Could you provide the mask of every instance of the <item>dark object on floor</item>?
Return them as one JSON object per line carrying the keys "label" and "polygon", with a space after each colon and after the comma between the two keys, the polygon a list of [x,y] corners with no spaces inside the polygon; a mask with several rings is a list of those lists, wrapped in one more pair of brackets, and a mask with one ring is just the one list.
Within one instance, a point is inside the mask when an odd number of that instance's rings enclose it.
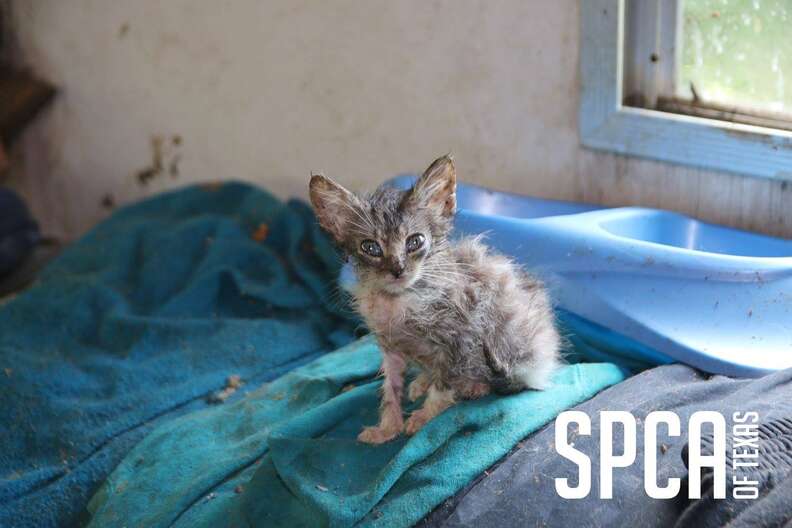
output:
{"label": "dark object on floor", "polygon": [[[592,462],[592,488],[588,498],[573,500],[562,499],[555,491],[554,477],[575,477],[578,467],[556,453],[553,424],[524,440],[521,446],[467,487],[442,504],[421,522],[419,526],[490,526],[509,527],[538,526],[555,527],[578,526],[625,526],[662,527],[675,526],[688,506],[686,482],[682,482],[681,497],[665,500],[651,499],[645,492],[643,482],[643,420],[650,411],[665,410],[677,413],[682,424],[682,437],[667,437],[661,425],[657,443],[658,481],[662,486],[669,477],[685,478],[688,472],[681,455],[687,440],[687,425],[690,415],[697,410],[712,410],[722,412],[727,422],[727,447],[732,447],[728,437],[732,412],[757,411],[760,423],[768,424],[775,420],[788,418],[792,412],[792,368],[756,380],[732,379],[720,376],[708,377],[684,365],[667,365],[648,370],[604,391],[576,408],[592,417],[591,435],[576,435],[573,446],[588,455]],[[599,414],[600,410],[623,410],[631,412],[638,421],[636,463],[627,468],[613,470],[613,499],[599,499]],[[740,515],[745,522],[763,516],[788,519],[792,510],[792,481],[787,478],[764,497]],[[614,445],[623,445],[622,429],[614,428]],[[789,436],[784,441],[784,460],[789,461]]]}
{"label": "dark object on floor", "polygon": [[39,240],[39,232],[37,224],[31,217],[27,208],[24,203],[16,194],[9,190],[0,188],[0,278],[9,273],[24,259]]}
{"label": "dark object on floor", "polygon": [[37,276],[45,266],[59,254],[62,248],[61,244],[58,240],[51,238],[42,238],[39,242],[17,266],[10,272],[4,276],[0,277],[0,304],[9,301],[12,297],[20,292],[33,283]]}
{"label": "dark object on floor", "polygon": [[207,397],[207,402],[213,404],[223,403],[235,393],[243,384],[243,383],[239,375],[232,375],[227,378],[225,387],[221,390],[214,392]]}
{"label": "dark object on floor", "polygon": [[22,130],[48,102],[52,99],[56,92],[54,87],[23,72],[4,67],[0,67],[0,117],[0,142],[6,145],[10,144]]}
{"label": "dark object on floor", "polygon": [[[70,247],[40,273],[35,284],[0,309],[0,526],[43,527],[77,526],[89,497],[126,453],[156,425],[188,411],[207,407],[206,395],[226,387],[228,375],[237,374],[247,382],[228,401],[350,340],[358,320],[350,320],[330,297],[341,263],[306,205],[296,202],[282,203],[266,193],[244,184],[228,183],[210,191],[195,187],[159,196],[120,210]],[[264,221],[271,227],[270,236],[261,244],[250,239],[250,231]]]}

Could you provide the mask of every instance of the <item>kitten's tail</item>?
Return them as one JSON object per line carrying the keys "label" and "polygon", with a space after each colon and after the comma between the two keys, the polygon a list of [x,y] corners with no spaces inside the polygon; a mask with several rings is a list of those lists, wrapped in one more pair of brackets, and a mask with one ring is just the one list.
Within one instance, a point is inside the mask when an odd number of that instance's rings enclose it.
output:
{"label": "kitten's tail", "polygon": [[550,336],[549,342],[544,343],[540,353],[536,353],[520,362],[509,369],[504,368],[496,359],[487,345],[483,347],[485,360],[493,375],[490,384],[493,390],[500,394],[513,394],[527,389],[544,390],[550,386],[552,377],[555,372],[563,364],[558,351],[557,334],[553,331]]}
{"label": "kitten's tail", "polygon": [[515,367],[513,374],[513,379],[525,388],[539,390],[543,390],[551,386],[551,379],[556,370],[561,366],[561,362],[557,355],[552,357],[544,358],[539,361],[527,361]]}
{"label": "kitten's tail", "polygon": [[494,391],[500,394],[510,394],[518,392],[525,388],[515,383],[509,377],[505,368],[501,366],[485,342],[483,348],[484,356],[486,363],[492,374],[490,385]]}
{"label": "kitten's tail", "polygon": [[517,393],[527,389],[542,390],[548,388],[553,374],[561,365],[560,361],[552,360],[546,360],[540,363],[527,362],[516,366],[508,376],[504,371],[499,372],[493,371],[494,375],[490,383],[493,390],[497,393],[505,395]]}

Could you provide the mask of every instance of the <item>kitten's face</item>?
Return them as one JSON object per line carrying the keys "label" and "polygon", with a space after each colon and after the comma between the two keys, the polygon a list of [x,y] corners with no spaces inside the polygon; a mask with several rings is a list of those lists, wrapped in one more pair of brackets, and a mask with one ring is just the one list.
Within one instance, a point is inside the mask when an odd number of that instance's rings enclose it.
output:
{"label": "kitten's face", "polygon": [[311,200],[320,223],[331,235],[346,254],[353,258],[360,285],[365,288],[397,295],[412,287],[425,273],[437,273],[431,267],[431,256],[443,247],[455,209],[455,174],[453,163],[448,156],[435,161],[408,192],[382,187],[364,199],[356,197],[331,180],[322,176],[314,176],[311,181]]}
{"label": "kitten's face", "polygon": [[[362,202],[361,210],[363,214],[352,222],[342,245],[349,249],[349,253],[354,259],[359,280],[362,286],[397,294],[413,285],[420,278],[425,260],[432,252],[436,240],[433,234],[431,212],[420,209],[413,211],[400,206],[406,193],[392,189],[381,188]],[[434,230],[436,235],[440,237],[445,235]]]}

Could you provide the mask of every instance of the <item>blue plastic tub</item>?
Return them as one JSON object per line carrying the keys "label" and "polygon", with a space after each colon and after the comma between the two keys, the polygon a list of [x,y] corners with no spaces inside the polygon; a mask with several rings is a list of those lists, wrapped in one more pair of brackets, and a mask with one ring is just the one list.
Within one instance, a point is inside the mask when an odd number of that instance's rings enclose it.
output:
{"label": "blue plastic tub", "polygon": [[[639,342],[669,359],[683,362],[708,372],[736,376],[757,376],[792,366],[792,242],[705,223],[671,212],[636,207],[602,208],[576,203],[539,199],[492,191],[472,185],[458,185],[458,212],[454,229],[461,234],[486,233],[487,243],[502,253],[510,255],[545,281],[559,307]],[[414,179],[404,175],[391,181],[400,188],[407,188]]]}

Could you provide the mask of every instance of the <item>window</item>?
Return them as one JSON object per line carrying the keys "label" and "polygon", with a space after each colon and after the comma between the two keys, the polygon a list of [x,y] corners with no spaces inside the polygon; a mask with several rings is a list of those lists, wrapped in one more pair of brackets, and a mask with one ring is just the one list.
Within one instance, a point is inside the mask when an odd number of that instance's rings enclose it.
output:
{"label": "window", "polygon": [[792,2],[788,0],[733,0],[726,2],[719,0],[685,0],[681,11],[683,27],[682,50],[676,94],[711,102],[715,105],[737,108],[757,114],[777,114],[784,127],[789,128],[792,121],[792,44],[790,29],[792,22]]}
{"label": "window", "polygon": [[580,135],[583,144],[592,148],[751,175],[788,180],[792,179],[792,38],[787,28],[792,24],[792,0],[581,0],[581,79]]}

